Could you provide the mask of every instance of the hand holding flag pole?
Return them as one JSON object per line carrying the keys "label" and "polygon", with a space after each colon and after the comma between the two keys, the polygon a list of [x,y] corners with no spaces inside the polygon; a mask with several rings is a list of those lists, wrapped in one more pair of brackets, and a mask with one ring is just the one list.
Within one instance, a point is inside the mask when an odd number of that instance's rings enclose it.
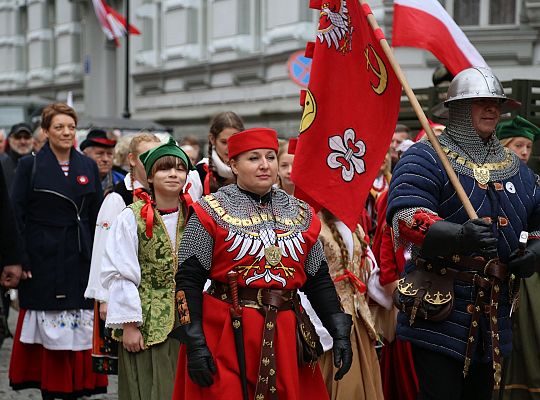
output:
{"label": "hand holding flag pole", "polygon": [[426,132],[428,138],[441,161],[450,181],[452,184],[470,219],[476,219],[478,217],[458,178],[432,129],[424,112],[399,65],[373,14],[368,4],[365,0],[358,0],[367,18],[368,22],[375,33],[379,38],[379,42],[384,52],[415,112],[420,122],[422,127]]}

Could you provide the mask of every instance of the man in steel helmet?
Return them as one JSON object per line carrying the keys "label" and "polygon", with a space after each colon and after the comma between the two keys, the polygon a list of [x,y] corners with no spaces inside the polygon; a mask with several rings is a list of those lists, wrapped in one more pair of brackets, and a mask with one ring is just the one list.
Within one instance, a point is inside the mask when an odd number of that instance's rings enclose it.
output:
{"label": "man in steel helmet", "polygon": [[[438,138],[479,218],[470,220],[431,144],[427,141],[418,142],[407,151],[396,166],[390,188],[387,220],[393,227],[397,246],[409,247],[413,253],[394,297],[399,312],[397,333],[400,338],[410,341],[422,399],[491,399],[493,387],[501,378],[501,358],[509,354],[512,340],[510,310],[517,291],[515,281],[533,274],[540,262],[540,189],[538,177],[512,153],[501,146],[494,132],[501,113],[519,107],[518,103],[506,97],[499,81],[488,68],[473,67],[460,72],[451,82],[444,108],[449,112],[446,131]],[[520,234],[523,230],[529,232],[528,243],[524,239],[520,249]]]}

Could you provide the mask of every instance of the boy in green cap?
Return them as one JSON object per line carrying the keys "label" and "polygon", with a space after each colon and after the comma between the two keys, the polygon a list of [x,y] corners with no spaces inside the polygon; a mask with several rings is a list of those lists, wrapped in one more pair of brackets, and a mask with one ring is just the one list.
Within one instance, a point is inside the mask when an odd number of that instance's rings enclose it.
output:
{"label": "boy in green cap", "polygon": [[513,151],[523,162],[527,163],[532,153],[532,148],[533,142],[540,136],[540,129],[534,124],[519,115],[512,119],[500,122],[497,126],[496,130],[496,134],[502,145]]}
{"label": "boy in green cap", "polygon": [[179,341],[169,339],[168,335],[175,326],[175,277],[179,244],[183,233],[187,212],[187,205],[182,192],[188,172],[194,169],[188,157],[172,138],[167,143],[149,150],[139,156],[144,166],[152,195],[144,193],[142,199],[132,204],[122,211],[112,226],[107,241],[101,275],[103,286],[109,290],[109,296],[106,326],[115,329],[115,336],[122,344],[119,353],[118,390],[119,400],[158,400],[171,398],[179,347]]}

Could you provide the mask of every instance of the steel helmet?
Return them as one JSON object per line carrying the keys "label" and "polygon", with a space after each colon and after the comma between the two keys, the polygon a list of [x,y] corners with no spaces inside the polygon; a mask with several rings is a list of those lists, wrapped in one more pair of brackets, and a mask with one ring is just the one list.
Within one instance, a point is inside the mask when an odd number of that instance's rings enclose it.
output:
{"label": "steel helmet", "polygon": [[436,116],[442,117],[446,116],[449,103],[459,100],[481,98],[486,98],[499,99],[501,102],[501,112],[505,113],[520,107],[520,103],[507,97],[500,82],[490,69],[485,67],[472,67],[464,70],[457,74],[452,81],[449,86],[447,94],[447,100],[443,103],[445,107],[436,106],[433,112]]}

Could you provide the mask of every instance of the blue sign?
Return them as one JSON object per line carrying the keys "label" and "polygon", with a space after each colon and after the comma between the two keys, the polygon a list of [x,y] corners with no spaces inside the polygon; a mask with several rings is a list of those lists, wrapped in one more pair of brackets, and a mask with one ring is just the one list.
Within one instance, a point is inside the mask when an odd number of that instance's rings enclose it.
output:
{"label": "blue sign", "polygon": [[311,59],[304,56],[304,51],[301,50],[294,53],[289,57],[288,64],[288,70],[291,80],[300,86],[304,87],[304,88],[308,86],[312,61]]}

